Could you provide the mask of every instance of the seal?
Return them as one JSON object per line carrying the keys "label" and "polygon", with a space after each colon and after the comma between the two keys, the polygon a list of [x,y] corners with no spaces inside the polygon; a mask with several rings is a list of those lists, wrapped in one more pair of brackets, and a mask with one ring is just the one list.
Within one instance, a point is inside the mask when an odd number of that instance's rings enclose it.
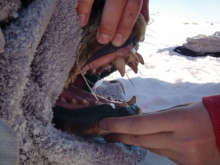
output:
{"label": "seal", "polygon": [[144,61],[141,55],[137,52],[139,45],[138,43],[144,40],[146,28],[146,24],[143,16],[140,13],[127,41],[120,47],[114,47],[111,43],[104,45],[98,43],[96,39],[96,33],[98,29],[101,18],[102,12],[105,2],[104,0],[95,0],[93,6],[89,22],[87,26],[83,27],[82,39],[78,50],[77,59],[70,72],[63,91],[60,95],[53,109],[53,118],[52,122],[57,129],[80,136],[101,136],[109,132],[107,132],[99,128],[98,124],[100,120],[106,117],[120,117],[125,116],[138,115],[142,113],[141,109],[136,104],[136,97],[134,96],[131,100],[127,102],[120,100],[112,100],[111,97],[105,98],[101,96],[96,96],[91,89],[97,81],[105,77],[118,70],[123,78],[125,74],[125,65],[128,65],[136,74],[138,71],[138,67],[139,63],[144,64]]}

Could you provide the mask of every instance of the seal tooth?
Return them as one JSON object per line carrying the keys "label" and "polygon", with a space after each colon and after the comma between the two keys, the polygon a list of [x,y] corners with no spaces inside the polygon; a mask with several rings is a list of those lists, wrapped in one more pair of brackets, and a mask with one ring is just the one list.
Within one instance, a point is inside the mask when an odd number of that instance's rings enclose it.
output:
{"label": "seal tooth", "polygon": [[133,96],[131,100],[126,103],[128,103],[133,104],[131,105],[136,104],[136,96]]}
{"label": "seal tooth", "polygon": [[121,105],[121,107],[127,108],[127,104],[124,100]]}
{"label": "seal tooth", "polygon": [[88,105],[89,104],[84,98],[81,103],[84,105]]}
{"label": "seal tooth", "polygon": [[117,57],[109,64],[112,66],[116,68],[120,73],[122,77],[125,75],[125,61],[122,57],[118,55],[119,56],[115,56]]}
{"label": "seal tooth", "polygon": [[80,74],[84,75],[83,76],[88,72],[86,71]]}
{"label": "seal tooth", "polygon": [[95,100],[94,105],[100,105],[102,103],[97,101],[96,101]]}
{"label": "seal tooth", "polygon": [[137,58],[138,56],[138,60],[143,66],[144,64],[144,60],[141,54],[140,54],[136,52]]}
{"label": "seal tooth", "polygon": [[108,70],[109,69],[108,65],[104,66],[103,65],[104,70]]}
{"label": "seal tooth", "polygon": [[107,69],[110,73],[111,69],[111,65],[108,65],[107,68]]}
{"label": "seal tooth", "polygon": [[77,103],[75,99],[72,99],[71,102],[72,104],[76,104]]}
{"label": "seal tooth", "polygon": [[99,105],[98,101],[96,101],[95,100],[94,105]]}
{"label": "seal tooth", "polygon": [[92,73],[96,73],[96,68],[93,68],[91,69]]}
{"label": "seal tooth", "polygon": [[59,100],[62,102],[67,102],[62,96]]}
{"label": "seal tooth", "polygon": [[128,63],[128,65],[136,74],[138,70],[138,66],[134,63]]}
{"label": "seal tooth", "polygon": [[111,100],[112,100],[111,96],[110,96],[106,99]]}
{"label": "seal tooth", "polygon": [[134,63],[138,65],[138,61],[139,61],[137,56],[131,51],[129,51],[127,55],[126,61],[129,63]]}

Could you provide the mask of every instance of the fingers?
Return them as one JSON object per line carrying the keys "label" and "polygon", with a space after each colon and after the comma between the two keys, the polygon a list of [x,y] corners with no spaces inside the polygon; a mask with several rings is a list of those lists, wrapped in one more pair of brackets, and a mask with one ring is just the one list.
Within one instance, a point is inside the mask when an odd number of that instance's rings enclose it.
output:
{"label": "fingers", "polygon": [[106,44],[110,42],[113,38],[116,31],[118,25],[120,21],[123,10],[126,4],[127,0],[106,0],[102,15],[102,20],[101,18],[100,26],[97,33],[97,38],[98,42],[102,44]]}
{"label": "fingers", "polygon": [[128,38],[135,23],[138,16],[139,15],[142,4],[142,0],[128,0],[128,1],[124,9],[124,11],[119,24],[117,28],[116,34],[115,35],[112,41],[112,44],[117,47],[123,45]]}
{"label": "fingers", "polygon": [[119,0],[121,1],[115,0],[106,0],[105,5],[103,12],[101,21],[100,26],[97,33],[97,38],[98,42],[102,44],[106,44],[110,42],[111,41],[114,46],[118,47],[124,44],[130,34],[131,31],[139,13],[142,5],[142,0]]}
{"label": "fingers", "polygon": [[141,13],[144,17],[147,25],[149,21],[149,0],[143,0],[143,4],[141,9]]}
{"label": "fingers", "polygon": [[123,117],[117,118],[116,117],[106,118],[100,121],[99,126],[103,129],[107,130],[114,133],[134,134],[138,135],[143,134],[149,134],[163,132],[171,132],[178,128],[178,124],[180,120],[178,119],[180,115],[179,116],[180,111],[169,110],[171,111],[167,111],[149,114],[134,116]]}
{"label": "fingers", "polygon": [[131,145],[136,145],[145,148],[152,148],[159,149],[161,148],[174,149],[174,147],[171,142],[170,143],[172,137],[172,133],[156,133],[158,134],[143,135],[139,135],[121,134],[109,134],[104,137],[107,143],[113,143],[118,142]]}
{"label": "fingers", "polygon": [[90,15],[92,7],[94,0],[79,0],[78,3],[77,12],[79,15],[79,16],[81,27],[85,26],[88,22]]}
{"label": "fingers", "polygon": [[[143,0],[106,0],[99,29],[98,28],[97,35],[97,41],[102,44],[106,44],[112,41],[112,44],[117,47],[119,47],[123,45],[129,36],[138,16],[139,15]],[[77,11],[79,15],[80,21],[82,27],[86,25],[88,22],[94,0],[79,0]]]}

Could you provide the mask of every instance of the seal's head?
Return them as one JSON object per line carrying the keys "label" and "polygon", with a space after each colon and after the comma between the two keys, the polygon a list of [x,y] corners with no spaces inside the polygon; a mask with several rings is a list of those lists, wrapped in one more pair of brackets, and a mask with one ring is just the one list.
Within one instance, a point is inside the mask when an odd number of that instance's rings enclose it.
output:
{"label": "seal's head", "polygon": [[106,117],[120,117],[141,114],[141,109],[136,104],[136,97],[134,96],[131,100],[127,102],[120,100],[112,100],[110,97],[106,99],[100,96],[92,95],[90,90],[97,81],[107,76],[117,70],[119,71],[122,77],[125,75],[125,65],[128,65],[137,74],[139,63],[144,64],[144,61],[141,55],[137,53],[138,47],[138,43],[144,40],[146,25],[145,21],[142,15],[140,13],[130,35],[125,44],[120,47],[114,47],[111,43],[104,45],[98,43],[96,39],[96,33],[98,29],[101,18],[102,11],[105,1],[103,0],[96,0],[94,3],[93,8],[88,25],[83,28],[82,39],[80,47],[78,51],[77,59],[70,72],[63,91],[60,95],[53,110],[54,114],[53,122],[56,128],[60,129],[67,132],[82,136],[99,136],[107,133],[97,126],[100,120]]}

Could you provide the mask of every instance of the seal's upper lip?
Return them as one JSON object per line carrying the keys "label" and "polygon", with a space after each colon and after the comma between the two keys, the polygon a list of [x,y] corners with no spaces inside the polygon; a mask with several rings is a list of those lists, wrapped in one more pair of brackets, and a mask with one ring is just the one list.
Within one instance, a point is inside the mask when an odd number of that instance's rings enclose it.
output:
{"label": "seal's upper lip", "polygon": [[128,46],[133,43],[134,47],[137,45],[138,41],[136,40],[130,40],[132,39],[128,40],[120,47],[116,47],[111,44],[111,43],[104,47],[100,49],[90,57],[87,61],[83,66],[81,69],[93,61],[99,58],[109,54],[119,49],[124,48]]}
{"label": "seal's upper lip", "polygon": [[[138,45],[137,41],[134,39],[132,40],[128,40],[125,44],[120,47],[115,47],[111,44],[108,45],[99,50],[92,55],[90,54],[91,57],[81,69],[78,73],[79,74],[85,75],[88,71],[95,74],[96,73],[100,73],[104,70],[108,70],[112,68],[113,67],[117,69],[120,73],[122,77],[125,75],[125,66],[128,65],[136,74],[138,71],[138,65],[139,63],[144,64],[144,61],[142,56],[138,53],[137,54]],[[111,53],[108,52],[113,52]]]}

